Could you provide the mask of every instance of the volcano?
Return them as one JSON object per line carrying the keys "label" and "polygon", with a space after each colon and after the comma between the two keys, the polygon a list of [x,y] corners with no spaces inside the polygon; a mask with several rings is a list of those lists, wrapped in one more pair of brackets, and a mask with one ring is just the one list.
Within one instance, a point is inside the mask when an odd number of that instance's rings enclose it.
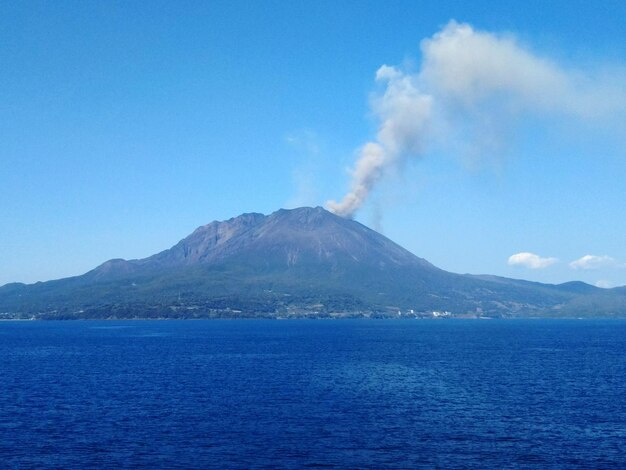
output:
{"label": "volcano", "polygon": [[475,316],[479,317],[615,315],[626,316],[626,295],[623,289],[603,289],[577,282],[558,285],[544,284],[492,276],[461,275],[442,270],[358,222],[335,215],[320,207],[281,210],[268,215],[249,213],[223,221],[215,221],[201,227],[169,249],[144,259],[129,260],[113,259],[80,276],[28,285],[16,283],[0,287],[0,315],[9,318],[131,318],[287,317],[366,316]]}

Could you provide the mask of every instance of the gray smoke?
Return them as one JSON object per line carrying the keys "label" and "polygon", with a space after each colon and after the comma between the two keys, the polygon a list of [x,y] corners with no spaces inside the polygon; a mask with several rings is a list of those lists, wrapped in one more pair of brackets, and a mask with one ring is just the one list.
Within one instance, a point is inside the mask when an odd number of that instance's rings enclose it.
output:
{"label": "gray smoke", "polygon": [[[615,74],[595,75],[576,70],[568,70],[551,60],[538,56],[522,46],[511,36],[476,31],[469,25],[452,21],[439,32],[421,43],[422,63],[418,73],[411,73],[396,67],[384,65],[376,72],[376,81],[384,86],[384,92],[372,101],[372,111],[380,123],[375,139],[361,146],[351,176],[350,189],[341,201],[327,201],[327,209],[339,215],[350,218],[361,207],[377,184],[390,170],[398,167],[409,158],[423,156],[427,148],[444,143],[452,137],[465,136],[473,147],[494,147],[495,133],[486,128],[493,123],[503,126],[514,117],[522,113],[563,116],[587,120],[622,114],[626,111],[626,87],[624,77]],[[467,136],[466,126],[474,130],[473,135]]]}

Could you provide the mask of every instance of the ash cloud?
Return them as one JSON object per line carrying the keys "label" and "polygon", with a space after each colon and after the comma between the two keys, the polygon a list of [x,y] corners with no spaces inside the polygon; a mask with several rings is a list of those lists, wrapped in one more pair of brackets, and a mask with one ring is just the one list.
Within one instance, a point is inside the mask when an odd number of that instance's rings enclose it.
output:
{"label": "ash cloud", "polygon": [[468,25],[452,21],[432,37],[421,41],[422,65],[415,74],[400,67],[384,65],[376,72],[376,82],[384,88],[372,101],[371,109],[379,124],[376,137],[359,148],[357,160],[352,170],[349,190],[340,201],[327,201],[327,208],[338,215],[351,218],[365,202],[378,183],[392,170],[400,167],[408,160],[424,156],[431,147],[449,145],[449,141],[460,141],[460,145],[472,149],[478,155],[499,147],[498,136],[509,127],[516,117],[525,114],[584,120],[615,119],[626,114],[626,81],[624,76],[614,73],[596,73],[565,68],[549,58],[541,57],[522,45],[512,36],[479,31]]}

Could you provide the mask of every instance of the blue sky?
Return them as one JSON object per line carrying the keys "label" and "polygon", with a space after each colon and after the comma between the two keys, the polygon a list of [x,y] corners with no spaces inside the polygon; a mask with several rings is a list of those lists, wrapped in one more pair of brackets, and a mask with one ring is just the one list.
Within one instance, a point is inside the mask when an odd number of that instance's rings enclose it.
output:
{"label": "blue sky", "polygon": [[[388,167],[354,217],[438,266],[454,272],[487,273],[547,282],[577,279],[609,286],[626,285],[626,218],[623,213],[626,172],[626,128],[619,97],[626,88],[626,3],[618,1],[497,2],[242,2],[3,2],[0,12],[0,283],[38,281],[80,274],[111,258],[140,258],[168,248],[200,225],[247,212],[269,213],[283,206],[324,205],[329,199],[340,200],[351,187],[351,174],[364,144],[377,140],[382,115],[372,103],[386,91],[374,78],[382,65],[392,66],[404,77],[418,77],[424,63],[423,39],[432,39],[454,20],[497,41],[513,41],[515,47],[558,68],[591,90],[584,96],[616,96],[612,110],[600,118],[584,119],[555,112],[521,112],[506,116],[481,107],[495,124],[496,147],[479,144],[474,152],[463,151],[474,143],[476,128],[463,123],[464,112],[455,115],[454,145],[435,145]],[[518,258],[519,264],[508,264],[510,256],[530,252]]]}

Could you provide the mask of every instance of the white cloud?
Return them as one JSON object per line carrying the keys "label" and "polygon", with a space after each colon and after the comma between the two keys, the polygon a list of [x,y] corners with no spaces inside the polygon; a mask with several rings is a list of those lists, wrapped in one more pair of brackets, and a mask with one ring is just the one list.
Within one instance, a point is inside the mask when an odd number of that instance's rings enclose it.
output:
{"label": "white cloud", "polygon": [[581,269],[585,270],[598,269],[604,267],[611,267],[617,265],[616,261],[611,257],[606,255],[602,256],[590,255],[586,255],[578,259],[569,263],[570,268],[575,269]]}
{"label": "white cloud", "polygon": [[294,149],[301,153],[312,156],[318,156],[322,151],[318,136],[315,132],[309,129],[304,129],[285,136],[285,142]]}
{"label": "white cloud", "polygon": [[542,257],[536,254],[528,252],[520,252],[509,257],[508,264],[512,266],[521,266],[532,269],[542,269],[550,266],[556,263],[558,260],[557,258],[549,257]]}
{"label": "white cloud", "polygon": [[596,287],[608,289],[613,287],[613,285],[610,281],[604,280],[598,280],[595,284]]}

